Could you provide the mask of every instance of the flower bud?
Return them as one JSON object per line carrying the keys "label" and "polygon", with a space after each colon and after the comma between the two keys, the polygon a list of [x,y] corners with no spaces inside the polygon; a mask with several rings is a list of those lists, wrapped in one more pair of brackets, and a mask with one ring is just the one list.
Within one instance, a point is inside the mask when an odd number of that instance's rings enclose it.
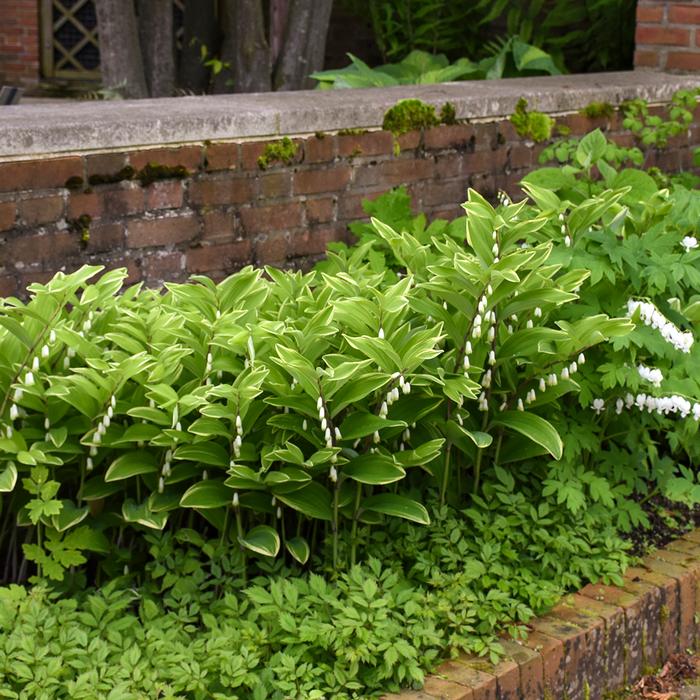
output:
{"label": "flower bud", "polygon": [[539,388],[540,392],[545,392],[546,390],[546,383],[544,378],[540,378],[539,383]]}
{"label": "flower bud", "polygon": [[68,369],[70,366],[70,359],[67,355],[63,360],[63,367],[64,369]]}
{"label": "flower bud", "polygon": [[208,480],[208,474],[207,470],[203,470],[202,475],[202,480]]}
{"label": "flower bud", "polygon": [[564,239],[565,245],[567,247],[571,247],[572,242],[571,237],[567,234]]}
{"label": "flower bud", "polygon": [[302,423],[302,427],[303,431],[307,431],[308,427],[308,424],[306,419],[303,419]]}
{"label": "flower bud", "polygon": [[492,366],[495,365],[496,361],[495,351],[491,350],[489,353],[488,360],[488,364]]}
{"label": "flower bud", "polygon": [[465,353],[467,354],[471,354],[473,350],[472,349],[472,345],[470,341],[467,341],[465,345]]}
{"label": "flower bud", "polygon": [[495,337],[495,326],[491,325],[488,330],[487,337],[487,341],[490,343],[494,341]]}
{"label": "flower bud", "polygon": [[569,371],[567,367],[564,367],[561,371],[561,378],[567,380],[569,379]]}
{"label": "flower bud", "polygon": [[328,425],[327,420],[325,417],[321,420],[321,429],[322,431],[326,431]]}
{"label": "flower bud", "polygon": [[90,456],[95,457],[97,454],[98,451],[96,446],[91,446],[89,452]]}
{"label": "flower bud", "polygon": [[526,323],[526,328],[528,329],[532,329],[534,324],[533,323],[532,319],[528,319]]}
{"label": "flower bud", "polygon": [[411,385],[410,382],[406,382],[403,386],[402,388],[403,392],[405,395],[410,394],[411,389]]}
{"label": "flower bud", "polygon": [[15,390],[13,399],[15,403],[17,403],[22,400],[23,394],[23,390],[20,386]]}
{"label": "flower bud", "polygon": [[48,417],[47,416],[44,420],[44,426],[45,430],[49,430],[50,428],[50,421]]}
{"label": "flower bud", "polygon": [[329,471],[329,477],[331,481],[331,482],[336,483],[338,479],[338,475],[336,467],[332,465]]}
{"label": "flower bud", "polygon": [[466,353],[463,359],[463,368],[467,371],[470,367],[470,362],[469,357]]}
{"label": "flower bud", "polygon": [[239,506],[239,496],[238,492],[234,492],[232,499],[232,504],[234,508],[238,508]]}
{"label": "flower bud", "polygon": [[577,360],[579,365],[581,365],[585,364],[585,355],[582,353],[580,353]]}
{"label": "flower bud", "polygon": [[321,396],[319,396],[317,400],[317,409],[319,409],[319,410],[323,408],[323,400]]}
{"label": "flower bud", "polygon": [[538,318],[542,317],[542,311],[540,307],[536,307],[534,311],[534,315],[537,319]]}
{"label": "flower bud", "polygon": [[342,435],[340,429],[336,426],[334,429],[335,438],[337,441],[342,440]]}
{"label": "flower bud", "polygon": [[381,441],[380,435],[378,431],[375,431],[373,435],[373,441],[376,445],[377,444]]}
{"label": "flower bud", "polygon": [[42,358],[48,358],[49,356],[49,349],[48,345],[44,344],[41,350],[41,354]]}
{"label": "flower bud", "polygon": [[9,411],[10,419],[12,421],[13,421],[17,419],[19,415],[19,413],[17,405],[13,403],[10,407],[10,413]]}
{"label": "flower bud", "polygon": [[519,398],[517,402],[517,410],[520,411],[524,411],[524,406],[523,402],[521,398]]}
{"label": "flower bud", "polygon": [[162,476],[159,478],[158,485],[158,493],[161,494],[164,492],[164,480]]}
{"label": "flower bud", "polygon": [[56,333],[54,329],[51,329],[50,333],[49,334],[49,343],[52,344],[56,342]]}
{"label": "flower bud", "polygon": [[25,382],[24,382],[26,386],[33,386],[35,382],[33,373],[29,370],[26,374],[25,378]]}
{"label": "flower bud", "polygon": [[76,349],[71,346],[70,345],[67,349],[67,355],[70,359],[71,358],[75,357],[76,353]]}
{"label": "flower bud", "polygon": [[86,470],[87,472],[91,472],[93,470],[94,466],[93,460],[91,457],[87,457],[86,462]]}
{"label": "flower bud", "polygon": [[281,519],[282,515],[282,511],[281,507],[278,506],[276,511],[276,515],[277,519]]}
{"label": "flower bud", "polygon": [[385,337],[385,335],[383,327],[380,327],[378,333],[378,338],[380,339],[384,339]]}

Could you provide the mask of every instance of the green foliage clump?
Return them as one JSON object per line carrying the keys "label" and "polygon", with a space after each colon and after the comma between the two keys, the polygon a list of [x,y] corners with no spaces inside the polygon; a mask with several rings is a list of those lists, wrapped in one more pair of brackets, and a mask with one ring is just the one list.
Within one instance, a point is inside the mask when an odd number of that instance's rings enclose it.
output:
{"label": "green foliage clump", "polygon": [[257,160],[258,166],[261,170],[265,170],[271,165],[275,163],[282,163],[289,166],[296,158],[299,148],[298,144],[295,144],[289,137],[285,137],[278,141],[272,142],[266,145],[262,154]]}
{"label": "green foliage clump", "polygon": [[536,142],[548,140],[552,135],[556,121],[551,117],[541,112],[535,111],[527,111],[528,102],[525,98],[521,98],[517,101],[515,112],[511,115],[510,120],[519,136],[530,139]]}
{"label": "green foliage clump", "polygon": [[590,119],[594,119],[603,117],[610,118],[615,114],[615,107],[611,103],[598,101],[593,101],[578,111],[581,115]]}
{"label": "green foliage clump", "polygon": [[372,68],[359,58],[349,53],[351,64],[341,69],[314,72],[310,77],[318,81],[318,89],[334,89],[380,87],[411,84],[427,84],[465,80],[479,80],[544,74],[555,75],[561,73],[548,54],[523,42],[517,36],[490,43],[490,55],[477,62],[464,57],[451,64],[444,54],[431,54],[415,49],[398,63],[387,64]]}
{"label": "green foliage clump", "polygon": [[453,125],[457,124],[456,110],[453,104],[447,101],[441,108],[439,118],[441,123],[447,125]]}
{"label": "green foliage clump", "polygon": [[639,140],[643,146],[659,148],[666,147],[670,138],[686,132],[693,120],[693,112],[697,105],[700,88],[692,90],[680,90],[675,93],[666,108],[668,119],[664,119],[661,115],[650,115],[648,103],[640,98],[622,103],[621,108],[624,115],[623,126],[631,131]]}

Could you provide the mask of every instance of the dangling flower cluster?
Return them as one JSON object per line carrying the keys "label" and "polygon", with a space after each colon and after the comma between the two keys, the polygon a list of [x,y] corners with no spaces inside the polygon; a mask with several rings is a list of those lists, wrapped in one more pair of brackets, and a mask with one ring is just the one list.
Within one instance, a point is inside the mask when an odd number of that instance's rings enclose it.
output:
{"label": "dangling flower cluster", "polygon": [[693,236],[686,236],[681,240],[681,245],[685,250],[686,253],[693,249],[697,248],[699,244],[697,238]]}
{"label": "dangling flower cluster", "polygon": [[[488,311],[489,298],[493,293],[492,285],[488,284],[477,305],[477,312],[474,318],[472,326],[472,338],[476,339],[481,337],[483,332],[482,323],[488,325],[487,334],[487,342],[493,343],[495,336],[495,329],[496,317],[495,310]],[[465,346],[465,357],[471,354],[471,344],[467,342]],[[494,243],[494,250],[497,250],[497,243]],[[468,364],[464,369],[468,369]]]}
{"label": "dangling flower cluster", "polygon": [[[641,393],[635,395],[628,393],[623,401],[620,397],[615,401],[615,412],[619,415],[624,408],[629,409],[636,408],[640,411],[668,416],[672,414],[684,418],[692,415],[695,421],[700,421],[700,403],[691,401],[679,395],[675,395],[657,397]],[[599,397],[592,402],[593,409],[599,414],[605,409],[605,401]]]}
{"label": "dangling flower cluster", "polygon": [[561,225],[561,233],[564,237],[564,242],[566,247],[571,247],[572,243],[572,240],[570,236],[567,232],[566,226],[564,222],[564,214],[560,213],[558,218]]}
{"label": "dangling flower cluster", "polygon": [[93,434],[92,441],[93,443],[100,444],[104,435],[111,423],[111,420],[114,414],[114,409],[116,406],[116,398],[114,394],[112,394],[106,411]]}
{"label": "dangling flower cluster", "polygon": [[[333,447],[333,437],[327,417],[322,396],[319,396],[317,402],[318,413],[320,422],[327,448]],[[337,427],[334,430],[336,439],[338,440],[342,438],[340,431]]]}
{"label": "dangling flower cluster", "polygon": [[[567,380],[579,370],[579,366],[585,364],[586,359],[584,353],[579,353],[577,360],[572,361],[569,365],[563,367],[558,375],[555,373],[550,373],[538,379],[537,388],[530,388],[525,396],[525,400],[518,398],[517,405],[517,410],[524,411],[525,407],[525,403],[529,404],[535,401],[537,397],[537,390],[541,393],[545,393],[549,387],[556,386],[560,379]],[[499,410],[506,410],[508,404],[505,400]]]}
{"label": "dangling flower cluster", "polygon": [[657,309],[653,303],[630,299],[627,304],[628,312],[628,316],[632,316],[638,311],[643,322],[648,326],[660,332],[663,338],[677,349],[685,353],[689,353],[694,341],[692,332],[682,332]]}
{"label": "dangling flower cluster", "polygon": [[641,378],[651,383],[656,387],[660,387],[661,384],[664,378],[660,369],[647,367],[642,364],[640,364],[637,369]]}
{"label": "dangling flower cluster", "polygon": [[498,241],[498,235],[495,229],[492,233],[492,238],[494,242],[492,248],[492,252],[494,256],[494,261],[493,259],[494,265],[500,261],[499,255],[500,253],[500,249]]}
{"label": "dangling flower cluster", "polygon": [[210,385],[211,383],[210,375],[212,371],[213,361],[213,356],[211,352],[208,352],[206,358],[205,373],[205,381],[206,385]]}
{"label": "dangling flower cluster", "polygon": [[236,436],[233,441],[232,446],[235,460],[236,459],[240,458],[241,451],[243,430],[241,415],[237,412],[235,420]]}
{"label": "dangling flower cluster", "polygon": [[499,190],[497,196],[498,203],[502,206],[509,206],[512,202],[512,201],[506,192],[502,190]]}

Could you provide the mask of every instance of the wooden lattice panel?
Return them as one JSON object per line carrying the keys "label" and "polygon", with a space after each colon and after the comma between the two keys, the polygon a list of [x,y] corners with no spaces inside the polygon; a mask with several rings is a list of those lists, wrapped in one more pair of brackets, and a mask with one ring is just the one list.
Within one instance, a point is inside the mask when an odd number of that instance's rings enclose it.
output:
{"label": "wooden lattice panel", "polygon": [[[97,81],[100,77],[100,67],[99,44],[94,0],[41,0],[42,50],[42,72],[44,77],[48,79],[79,81]],[[181,48],[184,35],[183,21],[185,0],[173,0],[176,47],[179,52]]]}

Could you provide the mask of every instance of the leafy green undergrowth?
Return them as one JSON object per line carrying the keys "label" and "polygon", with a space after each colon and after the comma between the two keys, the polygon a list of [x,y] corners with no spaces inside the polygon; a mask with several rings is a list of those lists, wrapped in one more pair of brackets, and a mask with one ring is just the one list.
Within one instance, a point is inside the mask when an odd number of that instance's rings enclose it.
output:
{"label": "leafy green undergrowth", "polygon": [[627,560],[625,546],[615,535],[604,512],[595,510],[575,518],[511,477],[502,469],[482,497],[463,513],[446,506],[434,509],[432,528],[419,528],[395,521],[384,532],[365,533],[365,551],[374,555],[335,578],[280,568],[243,583],[240,553],[217,540],[208,541],[191,529],[149,536],[152,558],[141,575],[121,575],[98,590],[90,590],[67,597],[38,586],[30,590],[14,585],[0,590],[0,694],[1,698],[144,700],[154,698],[281,700],[285,698],[362,698],[411,685],[421,686],[424,672],[460,649],[489,655],[495,660],[501,652],[495,633],[503,628],[520,637],[523,623],[553,604],[565,590],[573,590],[588,580],[616,581]]}

